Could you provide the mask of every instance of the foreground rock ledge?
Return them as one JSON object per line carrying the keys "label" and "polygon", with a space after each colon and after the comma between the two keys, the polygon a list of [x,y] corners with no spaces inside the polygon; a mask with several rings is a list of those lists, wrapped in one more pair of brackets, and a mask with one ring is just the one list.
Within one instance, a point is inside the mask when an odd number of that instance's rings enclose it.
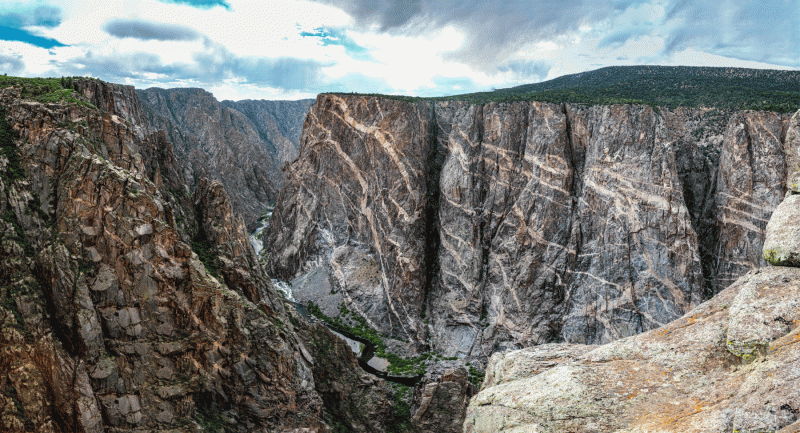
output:
{"label": "foreground rock ledge", "polygon": [[800,387],[800,312],[800,269],[783,267],[755,270],[742,277],[727,289],[681,318],[659,329],[597,347],[563,344],[552,344],[493,355],[483,389],[471,400],[464,427],[465,433],[494,432],[750,432],[763,431],[800,432]]}

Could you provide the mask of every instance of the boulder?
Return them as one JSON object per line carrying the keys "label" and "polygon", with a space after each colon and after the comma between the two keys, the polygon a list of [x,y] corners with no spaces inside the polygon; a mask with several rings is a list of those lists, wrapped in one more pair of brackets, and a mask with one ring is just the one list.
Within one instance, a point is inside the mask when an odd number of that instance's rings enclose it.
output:
{"label": "boulder", "polygon": [[800,232],[798,228],[800,224],[800,195],[790,194],[783,201],[775,211],[767,225],[762,257],[770,264],[774,266],[800,266]]}

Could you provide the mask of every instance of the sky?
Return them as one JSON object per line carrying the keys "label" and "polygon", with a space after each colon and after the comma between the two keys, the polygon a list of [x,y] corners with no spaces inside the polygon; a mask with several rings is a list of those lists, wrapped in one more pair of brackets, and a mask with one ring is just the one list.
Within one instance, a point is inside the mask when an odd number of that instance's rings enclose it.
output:
{"label": "sky", "polygon": [[588,0],[503,0],[145,0],[115,1],[3,0],[0,4],[0,73],[17,76],[89,76],[142,88],[201,87],[211,92],[219,99],[306,99],[322,92],[349,92],[439,96],[490,90],[543,81],[565,75],[616,65],[659,65],[714,66],[800,70],[800,0]]}

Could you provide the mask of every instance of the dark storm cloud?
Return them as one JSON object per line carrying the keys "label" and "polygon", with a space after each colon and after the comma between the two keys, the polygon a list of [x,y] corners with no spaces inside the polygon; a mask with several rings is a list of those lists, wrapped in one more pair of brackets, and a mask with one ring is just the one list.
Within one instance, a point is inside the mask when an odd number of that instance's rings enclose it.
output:
{"label": "dark storm cloud", "polygon": [[507,56],[526,43],[542,40],[576,30],[580,25],[608,18],[644,1],[640,0],[614,1],[610,2],[549,0],[534,2],[527,0],[496,1],[424,0],[405,1],[398,0],[317,0],[324,3],[339,7],[354,17],[359,24],[365,28],[374,25],[386,32],[412,34],[453,24],[463,30],[467,38],[466,44],[461,51],[452,55],[456,59],[482,68],[495,68]]}
{"label": "dark storm cloud", "polygon": [[121,38],[129,37],[144,40],[175,41],[185,41],[198,39],[200,35],[192,29],[184,26],[155,23],[143,20],[131,19],[115,19],[106,23],[103,28],[106,32],[114,36]]}
{"label": "dark storm cloud", "polygon": [[790,66],[800,66],[800,37],[800,10],[796,0],[733,0],[727,4],[709,0],[667,0],[663,21],[652,23],[629,23],[613,20],[629,9],[653,2],[642,0],[597,1],[529,0],[514,0],[503,2],[483,0],[316,0],[342,9],[355,18],[358,25],[365,29],[375,25],[385,33],[418,34],[448,25],[458,26],[467,37],[465,46],[451,57],[485,70],[497,69],[502,61],[524,44],[553,38],[576,30],[583,24],[594,25],[610,18],[614,25],[595,29],[607,28],[606,34],[599,34],[601,47],[619,47],[631,39],[648,34],[666,36],[664,56],[691,47],[710,53],[745,60],[754,60]]}

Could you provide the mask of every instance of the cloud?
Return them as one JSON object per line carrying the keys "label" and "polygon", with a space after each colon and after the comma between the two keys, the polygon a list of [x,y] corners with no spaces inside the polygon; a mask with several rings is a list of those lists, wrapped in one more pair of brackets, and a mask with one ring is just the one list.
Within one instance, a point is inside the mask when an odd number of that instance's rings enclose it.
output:
{"label": "cloud", "polygon": [[85,76],[99,77],[110,82],[122,82],[130,78],[139,78],[149,74],[168,76],[176,72],[175,68],[164,64],[160,56],[150,53],[118,53],[113,56],[106,56],[100,55],[90,50],[82,57],[71,59],[66,62],[57,62],[53,65],[64,75]]}
{"label": "cloud", "polygon": [[800,14],[796,0],[782,0],[766,1],[740,0],[727,2],[725,7],[712,1],[696,2],[681,0],[673,2],[669,7],[665,17],[667,24],[672,24],[664,49],[664,54],[670,54],[690,48],[737,59],[764,62],[793,67],[800,67],[800,44],[796,35],[800,34]]}
{"label": "cloud", "polygon": [[603,37],[598,44],[598,48],[613,47],[620,47],[630,40],[648,34],[654,29],[649,26],[644,26],[638,25],[636,26],[616,31]]}
{"label": "cloud", "polygon": [[210,9],[217,6],[220,6],[228,10],[232,10],[230,4],[225,0],[158,0],[164,3],[168,3],[186,5],[201,9]]}
{"label": "cloud", "polygon": [[24,27],[35,26],[39,26],[47,28],[53,28],[59,26],[62,20],[61,15],[61,9],[51,6],[41,6],[31,11],[25,11],[20,13],[12,12],[0,15],[0,25],[13,28],[20,29]]}
{"label": "cloud", "polygon": [[20,72],[20,71],[24,70],[24,63],[20,56],[8,55],[4,55],[0,54],[0,72],[13,75]]}
{"label": "cloud", "polygon": [[23,29],[5,26],[0,26],[0,40],[24,42],[35,46],[47,49],[55,47],[61,47],[66,46],[56,40],[37,36],[30,32]]}
{"label": "cloud", "polygon": [[50,6],[41,6],[31,10],[20,12],[11,12],[0,15],[0,40],[24,42],[39,47],[47,49],[55,47],[62,47],[66,46],[54,39],[39,36],[28,30],[27,27],[34,27],[55,28],[61,24],[61,9]]}
{"label": "cloud", "polygon": [[53,28],[59,26],[62,20],[61,15],[61,11],[59,8],[50,6],[42,6],[35,9],[33,15],[32,25]]}
{"label": "cloud", "polygon": [[497,68],[502,72],[511,72],[517,81],[541,81],[546,77],[551,68],[551,65],[542,61],[530,60],[515,60],[502,64]]}
{"label": "cloud", "polygon": [[83,56],[73,58],[67,61],[55,63],[53,67],[67,75],[89,75],[113,82],[148,81],[161,81],[177,87],[181,83],[190,83],[194,86],[211,87],[232,81],[244,85],[278,88],[289,90],[301,90],[317,88],[325,81],[320,69],[326,65],[318,61],[286,57],[271,58],[250,56],[244,57],[236,56],[225,47],[206,39],[201,42],[178,42],[194,52],[184,60],[178,61],[165,56],[143,51],[123,52],[102,52],[90,50]]}
{"label": "cloud", "polygon": [[135,19],[115,19],[106,23],[103,28],[107,33],[120,38],[128,37],[143,40],[174,41],[188,41],[197,39],[201,36],[196,31],[190,28],[178,25],[154,23],[147,21]]}
{"label": "cloud", "polygon": [[233,54],[225,46],[206,40],[204,50],[196,52],[192,57],[193,63],[180,65],[176,65],[175,77],[182,79],[195,79],[210,83],[233,79],[241,79],[250,84],[264,86],[276,87],[295,90],[317,87],[322,80],[321,69],[324,64],[315,60],[302,59],[291,57],[279,57],[275,58],[251,56],[240,57]]}
{"label": "cloud", "polygon": [[359,26],[365,29],[375,26],[386,32],[401,34],[417,34],[450,25],[457,27],[466,35],[465,44],[449,57],[453,60],[465,62],[479,69],[493,69],[524,45],[546,40],[577,31],[581,25],[605,19],[643,2],[645,0],[632,0],[609,2],[600,2],[587,0],[571,1],[550,0],[534,2],[527,0],[464,2],[460,0],[316,0],[341,8],[354,17]]}

